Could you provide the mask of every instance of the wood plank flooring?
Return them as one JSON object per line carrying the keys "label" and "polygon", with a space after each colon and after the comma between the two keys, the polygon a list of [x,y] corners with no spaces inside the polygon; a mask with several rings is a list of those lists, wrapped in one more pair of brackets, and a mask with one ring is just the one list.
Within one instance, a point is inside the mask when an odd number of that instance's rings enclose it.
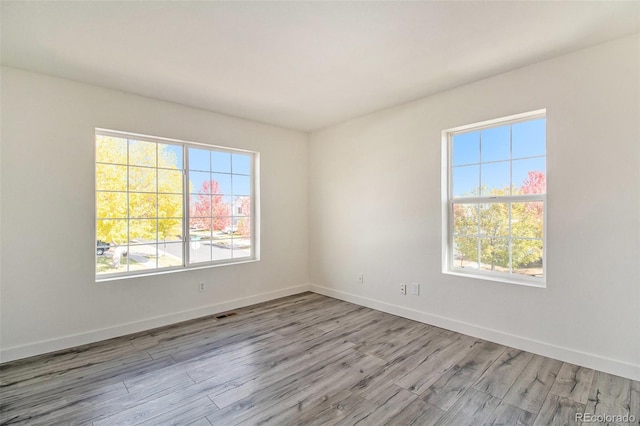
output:
{"label": "wood plank flooring", "polygon": [[636,416],[635,425],[640,424],[640,383],[419,323],[316,294],[306,293],[236,310],[232,316],[204,318],[133,335],[0,365],[0,424],[53,425],[115,425],[134,424],[157,425],[386,425],[576,425],[576,414]]}

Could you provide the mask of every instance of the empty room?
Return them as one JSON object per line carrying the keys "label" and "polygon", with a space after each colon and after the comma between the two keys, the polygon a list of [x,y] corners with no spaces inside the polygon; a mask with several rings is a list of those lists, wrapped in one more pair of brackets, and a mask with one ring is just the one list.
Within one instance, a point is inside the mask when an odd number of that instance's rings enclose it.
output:
{"label": "empty room", "polygon": [[403,2],[25,1],[1,0],[0,11],[0,425],[507,425],[640,425],[640,1],[443,1]]}

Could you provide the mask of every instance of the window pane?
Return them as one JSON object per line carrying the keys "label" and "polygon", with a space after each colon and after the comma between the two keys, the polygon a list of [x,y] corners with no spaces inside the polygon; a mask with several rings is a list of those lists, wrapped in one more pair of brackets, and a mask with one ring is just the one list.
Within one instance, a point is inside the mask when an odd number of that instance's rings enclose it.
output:
{"label": "window pane", "polygon": [[247,216],[247,217],[234,218],[236,230],[236,234],[239,238],[243,238],[248,240],[244,242],[250,244],[251,230],[251,218]]}
{"label": "window pane", "polygon": [[540,119],[517,123],[512,126],[512,142],[513,158],[518,158],[536,156],[542,156],[546,154],[546,119],[542,118]]}
{"label": "window pane", "polygon": [[538,238],[542,239],[543,235],[543,202],[516,202],[512,204],[512,217],[511,228],[512,236],[517,237]]}
{"label": "window pane", "polygon": [[191,237],[198,236],[200,239],[205,238],[210,238],[211,232],[212,221],[211,217],[191,217],[189,221],[190,233]]}
{"label": "window pane", "polygon": [[514,239],[512,242],[513,273],[518,274],[541,277],[543,274],[543,244],[542,240],[524,240]]}
{"label": "window pane", "polygon": [[157,214],[157,205],[156,207],[157,199],[155,193],[129,193],[129,216],[132,218],[155,218]]}
{"label": "window pane", "polygon": [[470,237],[454,237],[453,258],[453,266],[456,267],[474,269],[478,269],[478,239]]}
{"label": "window pane", "polygon": [[129,221],[129,244],[144,243],[151,242],[149,241],[156,242],[156,237],[157,225],[155,219],[133,219]]}
{"label": "window pane", "polygon": [[158,192],[167,193],[172,193],[181,194],[183,191],[183,178],[182,171],[178,170],[174,170],[158,169]]}
{"label": "window pane", "polygon": [[250,155],[242,154],[232,154],[232,172],[235,174],[242,174],[249,175],[251,168],[251,159]]}
{"label": "window pane", "polygon": [[189,243],[189,253],[190,263],[194,263],[211,262],[211,242],[210,237],[205,240],[199,235],[191,235],[191,240]]}
{"label": "window pane", "polygon": [[156,192],[156,181],[157,169],[140,167],[129,167],[129,190],[133,192]]}
{"label": "window pane", "polygon": [[190,194],[190,202],[189,211],[191,217],[209,217],[212,215],[211,210],[211,196],[202,194]]}
{"label": "window pane", "polygon": [[182,219],[158,219],[158,237],[159,241],[163,242],[172,241],[182,241]]}
{"label": "window pane", "polygon": [[213,173],[212,178],[214,182],[213,187],[213,193],[229,195],[231,194],[231,175],[227,174]]}
{"label": "window pane", "polygon": [[97,257],[96,273],[99,275],[102,274],[107,274],[125,272],[128,270],[128,258],[123,254],[127,253],[127,246],[111,246],[110,250],[102,256]]}
{"label": "window pane", "polygon": [[105,136],[96,136],[96,161],[99,162],[106,163],[127,164],[127,139]]}
{"label": "window pane", "polygon": [[502,272],[509,272],[509,251],[507,238],[480,238],[481,250],[481,269],[486,270]]}
{"label": "window pane", "polygon": [[126,243],[128,231],[128,225],[127,220],[104,220],[98,219],[96,222],[96,234],[97,240],[112,244],[114,243],[119,244]]}
{"label": "window pane", "polygon": [[238,216],[242,217],[251,215],[251,198],[248,196],[239,196],[234,199],[233,204],[232,211],[234,216]]}
{"label": "window pane", "polygon": [[230,238],[226,238],[222,239],[215,239],[212,243],[212,260],[224,260],[232,258],[232,250],[233,240]]}
{"label": "window pane", "polygon": [[458,165],[478,163],[480,162],[480,132],[471,132],[469,133],[458,134],[453,136],[453,145],[452,150],[453,156],[452,161],[452,165],[456,166]]}
{"label": "window pane", "polygon": [[127,167],[125,166],[112,165],[100,164],[96,164],[96,190],[119,191],[127,191]]}
{"label": "window pane", "polygon": [[132,165],[153,167],[157,167],[156,156],[157,147],[156,143],[143,141],[130,140],[129,145],[129,164]]}
{"label": "window pane", "polygon": [[482,190],[482,196],[499,196],[510,195],[509,191],[510,175],[510,161],[502,162],[482,164],[481,186]]}
{"label": "window pane", "polygon": [[232,190],[234,195],[245,195],[247,196],[251,194],[251,182],[249,176],[236,175],[232,175]]}
{"label": "window pane", "polygon": [[246,258],[251,256],[251,243],[249,238],[235,237],[234,235],[233,244],[232,257],[235,259],[242,258]]}
{"label": "window pane", "polygon": [[478,204],[454,204],[453,207],[454,235],[478,235]]}
{"label": "window pane", "polygon": [[232,218],[228,216],[214,216],[213,219],[213,224],[214,236],[218,234],[231,234],[236,231],[232,224]]}
{"label": "window pane", "polygon": [[182,243],[160,243],[158,246],[158,262],[160,267],[167,267],[180,266],[184,265],[182,248]]}
{"label": "window pane", "polygon": [[181,218],[183,215],[183,204],[182,195],[166,194],[160,194],[158,197],[158,217],[175,218]]}
{"label": "window pane", "polygon": [[210,194],[211,192],[211,175],[209,172],[205,172],[189,171],[188,175],[189,185],[189,191],[193,193]]}
{"label": "window pane", "polygon": [[473,166],[453,167],[453,197],[460,197],[479,196],[479,166]]}
{"label": "window pane", "polygon": [[489,203],[485,204],[481,204],[479,209],[480,217],[480,234],[483,236],[508,236],[509,232],[509,205],[506,203]]}
{"label": "window pane", "polygon": [[128,252],[127,256],[129,265],[129,270],[133,271],[153,269],[157,268],[157,246],[154,242],[149,244],[139,245],[130,245],[128,248]]}
{"label": "window pane", "polygon": [[96,192],[97,218],[127,218],[127,194],[124,192]]}
{"label": "window pane", "polygon": [[176,145],[162,144],[158,144],[158,167],[173,169],[182,170],[183,166],[183,151],[181,146]]}
{"label": "window pane", "polygon": [[188,149],[189,159],[189,169],[209,172],[211,170],[211,166],[210,151],[200,149],[190,148]]}
{"label": "window pane", "polygon": [[481,161],[483,162],[503,160],[510,160],[510,126],[503,126],[486,129],[481,132]]}
{"label": "window pane", "polygon": [[546,193],[546,163],[545,158],[533,158],[535,159],[515,160],[512,164],[513,169],[512,186],[517,193],[532,194]]}
{"label": "window pane", "polygon": [[212,169],[214,172],[231,173],[231,154],[229,153],[217,151],[212,151],[212,159],[213,165]]}
{"label": "window pane", "polygon": [[227,197],[219,196],[212,196],[212,210],[214,218],[214,230],[218,231],[223,230],[231,225],[229,217],[231,214],[231,209],[230,205],[227,200]]}

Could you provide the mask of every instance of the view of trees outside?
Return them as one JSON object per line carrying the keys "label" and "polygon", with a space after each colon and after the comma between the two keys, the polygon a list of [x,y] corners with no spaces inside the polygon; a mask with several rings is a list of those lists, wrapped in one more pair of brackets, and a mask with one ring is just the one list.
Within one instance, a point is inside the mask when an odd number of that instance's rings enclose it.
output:
{"label": "view of trees outside", "polygon": [[545,119],[540,119],[509,125],[500,126],[453,136],[453,199],[452,208],[453,230],[453,267],[512,273],[533,276],[543,276],[543,254],[544,204],[540,196],[546,193],[545,130]]}
{"label": "view of trees outside", "polygon": [[[130,139],[98,134],[96,138],[96,233],[98,242],[97,267],[98,274],[161,268],[184,265],[183,254],[185,241],[184,235],[183,146]],[[236,160],[236,154],[203,149],[187,149],[196,167],[204,157],[208,157],[207,172],[188,170],[190,255],[192,263],[197,262],[250,256],[251,241],[250,228],[250,156],[243,154]],[[216,163],[221,165],[213,172],[210,157],[217,158]],[[242,174],[237,176],[231,173],[232,162]]]}

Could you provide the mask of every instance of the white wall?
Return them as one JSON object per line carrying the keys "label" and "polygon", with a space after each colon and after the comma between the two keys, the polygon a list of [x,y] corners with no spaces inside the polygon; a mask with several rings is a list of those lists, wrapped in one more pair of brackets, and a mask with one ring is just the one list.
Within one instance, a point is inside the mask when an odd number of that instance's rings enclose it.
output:
{"label": "white wall", "polygon": [[[8,68],[2,68],[1,249],[2,255],[0,321],[2,362],[13,359],[110,337],[302,291],[308,289],[308,145],[306,134],[110,90]],[[262,164],[261,171],[261,260],[257,262],[95,284],[94,259],[94,131],[98,127],[260,151]],[[206,281],[208,290],[201,294],[197,289],[199,281]]]}
{"label": "white wall", "polygon": [[[374,113],[310,135],[310,272],[315,291],[542,354],[640,380],[640,81],[640,39],[635,35],[527,67],[397,107]],[[448,128],[543,108],[547,108],[548,194],[547,288],[536,288],[441,274],[441,131]],[[420,297],[400,295],[398,283],[415,281],[423,285]],[[357,272],[364,272],[365,284],[357,284]]]}

